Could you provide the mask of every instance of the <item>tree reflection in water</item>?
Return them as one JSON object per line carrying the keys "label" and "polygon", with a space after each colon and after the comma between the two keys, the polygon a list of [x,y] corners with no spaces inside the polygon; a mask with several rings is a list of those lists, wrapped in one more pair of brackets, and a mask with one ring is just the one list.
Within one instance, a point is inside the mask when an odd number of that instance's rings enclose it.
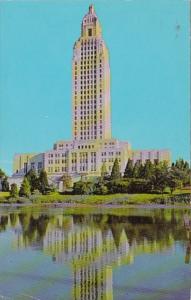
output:
{"label": "tree reflection in water", "polygon": [[[8,228],[12,228],[15,233],[15,238],[13,242],[13,247],[20,248],[30,247],[33,249],[41,249],[46,255],[51,255],[54,262],[59,263],[70,262],[73,270],[73,299],[113,299],[112,278],[112,271],[114,267],[126,264],[132,264],[136,256],[143,253],[154,253],[164,251],[173,247],[176,241],[182,241],[186,248],[185,259],[186,264],[190,263],[191,249],[191,230],[189,221],[191,217],[190,212],[185,210],[164,209],[162,210],[151,210],[144,214],[138,214],[136,210],[132,210],[129,214],[124,215],[100,214],[78,214],[68,215],[60,213],[56,214],[50,212],[44,213],[34,213],[30,211],[22,212],[13,212],[4,214],[0,216],[0,232],[4,231]],[[185,215],[188,221],[186,224],[185,220]]]}

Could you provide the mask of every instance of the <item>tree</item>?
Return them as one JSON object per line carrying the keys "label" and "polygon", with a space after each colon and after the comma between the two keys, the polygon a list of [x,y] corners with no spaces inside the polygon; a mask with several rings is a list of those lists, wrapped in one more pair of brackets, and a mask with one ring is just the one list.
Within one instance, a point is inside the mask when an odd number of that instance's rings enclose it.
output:
{"label": "tree", "polygon": [[133,161],[130,159],[128,159],[128,161],[126,165],[125,171],[124,172],[124,176],[122,177],[127,178],[132,178],[133,174]]}
{"label": "tree", "polygon": [[113,167],[112,169],[110,178],[111,180],[120,179],[121,176],[120,171],[118,160],[117,157],[114,162]]}
{"label": "tree", "polygon": [[139,178],[137,179],[135,178],[131,180],[128,187],[128,192],[131,193],[147,193],[149,190],[149,181],[145,179]]}
{"label": "tree", "polygon": [[73,193],[75,194],[82,195],[92,194],[94,190],[94,184],[91,182],[85,182],[81,180],[79,181],[74,183],[73,189]]}
{"label": "tree", "polygon": [[107,168],[105,162],[102,164],[101,171],[101,178],[103,179],[108,175]]}
{"label": "tree", "polygon": [[128,191],[129,181],[126,180],[128,179],[116,179],[118,180],[113,180],[108,182],[107,185],[107,186],[109,193],[113,194],[116,193],[127,193]]}
{"label": "tree", "polygon": [[45,170],[43,168],[40,172],[39,179],[38,177],[39,191],[43,194],[47,193],[46,192],[49,188],[49,186],[47,174]]}
{"label": "tree", "polygon": [[5,176],[6,178],[6,175],[4,171],[0,168],[0,179],[4,178]]}
{"label": "tree", "polygon": [[141,174],[142,172],[141,176],[142,175],[141,177],[145,179],[150,179],[153,174],[154,168],[152,162],[150,160],[146,160],[145,164],[144,165]]}
{"label": "tree", "polygon": [[155,165],[152,177],[151,176],[150,182],[151,182],[154,189],[160,191],[162,194],[167,186],[168,188],[168,164],[164,161],[162,162],[157,163],[159,164],[155,164]]}
{"label": "tree", "polygon": [[24,177],[24,178],[19,191],[19,196],[22,196],[29,197],[31,193],[31,187],[29,182],[27,178],[28,177]]}
{"label": "tree", "polygon": [[29,170],[29,171],[26,176],[28,180],[31,187],[31,192],[34,192],[35,189],[36,191],[39,187],[37,175],[35,170],[33,169]]}
{"label": "tree", "polygon": [[190,184],[191,172],[188,162],[183,160],[184,159],[178,159],[175,164],[172,164],[171,170],[173,173],[174,177],[178,180],[182,181],[182,184],[185,186]]}
{"label": "tree", "polygon": [[9,185],[8,178],[5,176],[2,180],[1,185],[2,187],[2,191],[7,192],[9,191]]}
{"label": "tree", "polygon": [[18,189],[17,184],[13,183],[14,184],[11,184],[10,196],[14,198],[16,198],[18,195]]}
{"label": "tree", "polygon": [[63,190],[65,191],[70,188],[72,187],[72,179],[70,175],[69,174],[65,174],[65,176],[64,174],[62,178],[63,182]]}
{"label": "tree", "polygon": [[171,193],[172,194],[177,188],[181,188],[182,184],[182,183],[181,181],[177,179],[173,176],[174,177],[169,177],[168,181],[168,185],[170,189]]}
{"label": "tree", "polygon": [[181,158],[177,160],[176,159],[175,167],[181,170],[184,170],[185,163],[183,159]]}
{"label": "tree", "polygon": [[132,177],[135,178],[139,178],[141,174],[141,163],[138,159],[138,162],[137,160],[133,168],[133,173]]}
{"label": "tree", "polygon": [[95,186],[95,188],[94,193],[100,195],[104,195],[108,193],[108,189],[106,185],[105,186],[102,182],[98,182]]}

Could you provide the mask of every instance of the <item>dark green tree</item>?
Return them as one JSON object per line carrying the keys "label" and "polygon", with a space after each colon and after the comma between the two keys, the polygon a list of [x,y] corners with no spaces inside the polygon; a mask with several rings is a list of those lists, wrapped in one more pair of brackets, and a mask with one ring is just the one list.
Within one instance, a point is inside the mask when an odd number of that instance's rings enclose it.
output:
{"label": "dark green tree", "polygon": [[115,179],[117,180],[108,181],[107,185],[108,191],[110,194],[119,193],[127,193],[128,191],[129,181],[126,180],[128,179]]}
{"label": "dark green tree", "polygon": [[141,176],[141,170],[142,168],[141,163],[138,159],[134,165],[133,170],[133,176],[131,177],[136,178],[140,178]]}
{"label": "dark green tree", "polygon": [[18,193],[19,195],[17,184],[13,183],[12,185],[11,183],[10,196],[14,198],[18,197]]}
{"label": "dark green tree", "polygon": [[39,191],[43,194],[44,194],[49,190],[49,186],[47,174],[45,170],[43,168],[40,172],[39,179],[38,177]]}
{"label": "dark green tree", "polygon": [[157,165],[156,163],[154,169],[153,174],[150,180],[152,184],[154,190],[158,191],[162,193],[163,193],[166,187],[168,187],[168,165],[164,160],[163,162],[159,162]]}
{"label": "dark green tree", "polygon": [[103,162],[101,169],[101,177],[102,179],[106,178],[108,174],[107,169],[105,162]]}
{"label": "dark green tree", "polygon": [[182,182],[174,177],[173,175],[169,174],[168,179],[168,187],[170,188],[171,194],[178,188],[181,188],[182,186]]}
{"label": "dark green tree", "polygon": [[103,184],[105,183],[99,182],[96,184],[95,185],[94,193],[100,195],[104,195],[108,193],[108,189],[106,185]]}
{"label": "dark green tree", "polygon": [[28,197],[31,195],[31,187],[29,182],[27,178],[28,177],[24,177],[24,178],[19,191],[19,196],[23,196]]}
{"label": "dark green tree", "polygon": [[132,178],[133,176],[133,161],[130,159],[128,159],[128,161],[126,165],[125,171],[124,172],[124,176],[122,177],[127,178]]}
{"label": "dark green tree", "polygon": [[9,184],[8,179],[6,176],[2,179],[1,183],[2,189],[2,191],[7,192],[9,191]]}
{"label": "dark green tree", "polygon": [[31,192],[35,191],[33,190],[38,190],[39,186],[39,183],[37,175],[35,170],[33,169],[29,170],[29,171],[26,176],[28,180],[31,187]]}
{"label": "dark green tree", "polygon": [[145,179],[150,179],[152,176],[154,171],[154,167],[151,161],[150,160],[146,160],[146,161],[143,167],[141,172],[139,173],[143,173],[140,175],[142,175],[141,177]]}
{"label": "dark green tree", "polygon": [[135,179],[135,178],[131,180],[128,187],[128,192],[131,193],[145,193],[149,192],[149,184],[148,180],[140,178]]}
{"label": "dark green tree", "polygon": [[85,182],[81,180],[79,181],[74,183],[73,189],[73,193],[76,194],[81,195],[85,195],[92,194],[94,190],[94,184],[91,182]]}
{"label": "dark green tree", "polygon": [[178,159],[175,164],[172,164],[171,170],[176,179],[182,181],[183,186],[190,185],[191,173],[191,171],[188,162],[187,162],[182,159]]}
{"label": "dark green tree", "polygon": [[116,158],[114,162],[113,167],[111,173],[110,179],[113,180],[120,179],[121,176],[120,171],[118,159]]}
{"label": "dark green tree", "polygon": [[5,176],[6,178],[6,175],[4,171],[0,168],[0,179],[4,178]]}
{"label": "dark green tree", "polygon": [[189,169],[189,164],[186,160],[184,163],[184,170],[185,170],[189,171],[190,167]]}
{"label": "dark green tree", "polygon": [[175,167],[181,170],[184,170],[185,163],[183,159],[181,158],[177,160],[176,159],[175,166]]}

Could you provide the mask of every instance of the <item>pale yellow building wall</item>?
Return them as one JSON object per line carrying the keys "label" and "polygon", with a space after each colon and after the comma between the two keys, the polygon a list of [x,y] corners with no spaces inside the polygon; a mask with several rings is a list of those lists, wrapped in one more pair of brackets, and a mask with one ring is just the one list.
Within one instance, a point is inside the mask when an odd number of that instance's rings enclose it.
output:
{"label": "pale yellow building wall", "polygon": [[35,153],[25,153],[23,154],[17,154],[14,156],[13,165],[13,173],[17,173],[22,170],[24,170],[24,165],[25,163],[29,164],[31,158],[35,156],[37,154]]}

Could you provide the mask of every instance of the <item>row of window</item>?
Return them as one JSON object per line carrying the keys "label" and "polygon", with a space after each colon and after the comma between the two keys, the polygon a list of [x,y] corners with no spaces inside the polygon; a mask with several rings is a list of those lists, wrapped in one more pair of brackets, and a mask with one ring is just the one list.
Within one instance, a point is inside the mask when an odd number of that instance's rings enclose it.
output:
{"label": "row of window", "polygon": [[94,47],[92,42],[90,47],[90,43],[89,42],[86,48],[86,44],[82,44],[81,47],[81,51],[89,49],[87,50],[94,50],[92,49],[96,50],[97,48],[95,44]]}
{"label": "row of window", "polygon": [[[66,157],[67,155],[67,153],[56,153],[52,154],[54,153],[49,153],[48,155],[48,159],[49,158],[57,157],[55,158],[60,157]],[[59,146],[60,146],[60,145],[59,144]],[[67,145],[66,144],[66,146],[67,146]]]}
{"label": "row of window", "polygon": [[[84,121],[80,121],[80,125],[87,126],[85,125],[89,126],[94,124],[95,126],[97,123],[95,120],[94,123],[92,119],[90,123],[89,119],[86,123],[86,121],[82,122]],[[76,127],[77,125],[77,121],[75,121],[74,124],[76,129],[78,128]],[[102,124],[102,122],[100,121],[101,126]]]}
{"label": "row of window", "polygon": [[[80,124],[82,126],[87,126],[87,128],[91,128],[95,125],[98,123],[96,121],[89,123],[91,122],[84,123],[86,122],[81,121]],[[74,124],[74,129],[76,130],[80,128],[77,126],[77,124],[76,120]],[[81,128],[82,131],[84,128]]]}
{"label": "row of window", "polygon": [[81,57],[84,57],[82,56],[87,57],[88,55],[92,55],[96,56],[97,55],[97,51],[96,50],[88,49],[84,49],[84,52],[82,49],[81,53]]}
{"label": "row of window", "polygon": [[87,126],[81,126],[80,128],[81,132],[83,130],[89,129],[94,130],[92,129],[96,130],[97,128],[97,126],[95,125],[91,125]]}
{"label": "row of window", "polygon": [[[87,70],[98,67],[102,68],[101,67],[105,65],[101,63],[97,60],[96,61],[96,57],[94,55],[94,59],[92,59],[88,57],[82,57],[81,60],[77,63],[79,63],[78,67],[81,67],[82,70],[82,66],[87,66]],[[77,70],[77,67],[74,68],[76,73]]]}
{"label": "row of window", "polygon": [[[102,134],[102,131],[98,132],[94,131],[96,132],[85,131],[81,132],[80,131],[81,137],[85,136],[84,137],[86,140],[86,136],[89,140],[91,136],[92,137],[95,136],[95,138],[98,133]],[[75,135],[77,135],[77,132],[75,132]]]}
{"label": "row of window", "polygon": [[[91,149],[92,148],[93,150],[94,146],[95,145],[82,145],[80,146],[79,144],[78,149]],[[94,153],[94,152],[93,151],[93,153]]]}
{"label": "row of window", "polygon": [[[116,160],[114,158],[110,158],[108,159],[104,158],[103,157],[102,162],[114,162]],[[121,159],[119,157],[118,162],[121,162]]]}
{"label": "row of window", "polygon": [[91,85],[95,85],[97,82],[97,80],[82,80],[81,79],[80,84],[85,86],[87,85],[88,87],[91,83]]}
{"label": "row of window", "polygon": [[[94,70],[94,72],[95,74],[97,70],[103,71],[102,70],[102,65],[100,64],[98,69],[98,65],[96,64],[91,64],[91,60],[90,62],[91,66],[87,65],[87,66],[84,64],[85,65],[81,64],[80,70],[82,71],[83,70],[87,70],[87,74],[89,70],[90,71],[92,71],[92,72],[89,73],[93,73]],[[75,68],[75,72],[77,69],[78,68]]]}
{"label": "row of window", "polygon": [[[86,77],[86,74],[82,74],[84,75],[80,75],[79,79],[80,79],[82,83],[84,81],[85,83],[87,79],[88,81],[87,83],[91,83],[89,81],[90,81],[91,78],[91,82],[92,84],[93,83],[93,79],[94,79],[94,83],[96,83],[96,79],[98,79],[98,76],[94,74],[95,75],[89,75],[88,73]],[[77,80],[77,76],[76,75],[74,79]],[[102,76],[102,74],[100,74],[100,79]]]}
{"label": "row of window", "polygon": [[81,80],[84,79],[96,79],[97,78],[97,74],[91,74],[90,76],[90,72],[87,73],[82,71],[81,70],[80,74],[76,74],[78,73],[76,71],[75,74],[74,78],[76,81],[79,76]]}
{"label": "row of window", "polygon": [[88,114],[99,113],[99,111],[101,115],[102,114],[102,110],[100,109],[101,110],[96,109],[96,108],[91,110],[89,109],[82,109],[81,107],[80,114],[81,115],[86,114],[84,115]]}
{"label": "row of window", "polygon": [[[99,98],[101,99],[95,99],[95,95],[86,95],[88,96],[84,95],[86,96],[80,96],[80,104],[88,105],[90,104],[92,105],[96,103],[96,104],[99,103],[101,104],[102,102],[102,96],[101,94]],[[78,105],[77,96],[76,94],[74,98],[75,99],[75,103],[74,103],[76,107]]]}
{"label": "row of window", "polygon": [[61,164],[60,163],[64,164],[68,163],[67,162],[66,158],[65,160],[61,160],[57,159],[55,161],[53,160],[48,160],[48,164],[55,164],[53,163],[57,164]]}
{"label": "row of window", "polygon": [[[82,109],[86,110],[87,109],[91,109],[92,110],[97,108],[97,106],[96,105],[92,105],[92,103],[89,107],[89,105],[86,106],[87,103],[85,101],[83,106],[82,104],[80,107],[81,111]],[[74,108],[77,109],[77,106]],[[79,108],[79,107],[78,106],[78,108]]]}
{"label": "row of window", "polygon": [[105,152],[101,152],[103,153],[100,155],[104,156],[109,155],[109,156],[113,156],[114,154],[119,155],[121,155],[121,152],[120,151],[115,153],[113,152],[107,152],[109,153]]}
{"label": "row of window", "polygon": [[50,173],[57,172],[55,173],[60,172],[67,172],[68,171],[67,167],[61,167],[63,168],[58,167],[52,168],[54,167],[48,167],[48,172]]}
{"label": "row of window", "polygon": [[[92,140],[92,139],[96,140],[97,139],[97,135],[93,136],[86,136],[88,137],[84,136],[84,138],[81,134],[80,139],[81,141],[86,140]],[[75,133],[75,136],[77,136],[77,133]],[[102,136],[99,137],[102,139]],[[76,139],[76,138],[75,137],[75,139]]]}
{"label": "row of window", "polygon": [[[54,167],[48,167],[48,172],[51,173],[56,172],[54,173],[64,172],[68,172],[68,168],[66,167],[58,167],[52,168]],[[80,171],[88,171],[88,165],[82,165],[84,166],[80,166]],[[91,171],[95,172],[96,170],[96,166],[97,165],[93,164],[91,166]],[[72,171],[77,171],[77,166],[72,166]],[[109,166],[109,171],[113,170],[112,169],[112,166]]]}
{"label": "row of window", "polygon": [[[101,59],[97,60],[99,59],[94,59],[94,61],[93,61],[86,59],[85,60],[86,56],[86,52],[84,55],[85,55],[83,62],[82,60],[78,61],[78,63],[84,64],[82,63],[87,64],[85,63],[89,64],[90,62],[91,61],[91,63],[97,64],[96,63],[102,64],[102,60]],[[77,64],[74,65],[77,66]],[[82,53],[81,54],[82,56]]]}
{"label": "row of window", "polygon": [[[87,94],[91,94],[89,93],[94,94],[96,94],[94,96],[96,97],[97,90],[95,88],[94,90],[92,85],[91,89],[86,90],[82,90],[82,87],[81,90],[81,95],[84,94],[86,94],[87,91]],[[100,90],[100,94],[102,92],[101,88]]]}
{"label": "row of window", "polygon": [[[37,169],[42,169],[42,162],[38,162],[37,165]],[[24,163],[24,170],[26,171],[25,174],[27,171],[28,167],[28,163]],[[35,162],[32,162],[31,165],[31,169],[35,169]]]}
{"label": "row of window", "polygon": [[[95,76],[96,75],[101,74],[99,73],[103,74],[103,70],[102,68],[98,68],[95,64],[95,66],[91,66],[90,68],[87,66],[88,67],[84,66],[85,67],[81,66],[80,69],[80,74],[83,75],[81,74],[85,75],[88,74],[86,75],[91,75],[91,74]],[[77,72],[77,68],[75,68],[75,72]]]}
{"label": "row of window", "polygon": [[[97,39],[95,38],[90,38],[87,40],[83,40],[82,38],[81,43],[81,47],[88,45],[87,46],[89,45],[96,44],[97,44]],[[86,22],[86,18],[84,21]]]}
{"label": "row of window", "polygon": [[80,78],[84,76],[86,76],[88,78],[94,78],[98,77],[99,74],[103,74],[102,70],[100,68],[100,72],[93,72],[92,68],[91,70],[86,70],[88,71],[84,70],[81,70],[79,74],[77,74],[76,75],[77,71],[75,71],[75,76],[81,75],[80,76]]}
{"label": "row of window", "polygon": [[[92,119],[97,120],[97,118],[96,114],[94,115],[90,115],[90,114],[86,116],[82,116],[81,114],[80,119],[81,120],[85,120]],[[101,118],[102,118],[101,114],[100,117]]]}

